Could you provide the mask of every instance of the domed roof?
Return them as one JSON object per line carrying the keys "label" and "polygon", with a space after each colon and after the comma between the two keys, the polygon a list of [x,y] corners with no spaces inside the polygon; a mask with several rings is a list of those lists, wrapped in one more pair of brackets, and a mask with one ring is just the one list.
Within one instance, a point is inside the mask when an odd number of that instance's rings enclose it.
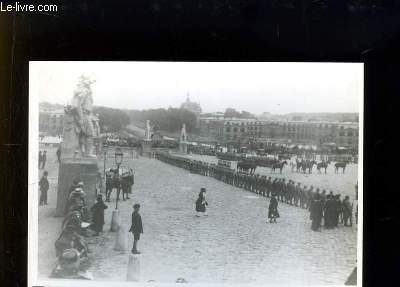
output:
{"label": "domed roof", "polygon": [[202,111],[201,107],[199,103],[191,102],[190,99],[189,94],[188,94],[185,102],[181,104],[181,108],[184,109],[188,110],[196,114],[200,114]]}

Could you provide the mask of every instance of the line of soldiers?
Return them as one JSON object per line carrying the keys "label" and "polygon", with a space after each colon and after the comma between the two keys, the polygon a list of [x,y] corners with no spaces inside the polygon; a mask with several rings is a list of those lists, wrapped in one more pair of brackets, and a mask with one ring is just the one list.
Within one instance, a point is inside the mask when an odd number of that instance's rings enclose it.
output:
{"label": "line of soldiers", "polygon": [[[201,161],[193,160],[176,156],[163,152],[157,152],[156,158],[169,164],[188,170],[193,173],[212,177],[223,182],[261,195],[267,197],[271,197],[273,193],[279,201],[294,206],[309,210],[313,212],[312,206],[314,202],[320,200],[322,208],[322,214],[326,228],[332,228],[338,226],[338,223],[342,223],[346,226],[352,226],[352,205],[349,200],[348,195],[342,202],[340,194],[333,195],[333,191],[327,192],[318,188],[303,186],[299,183],[283,178],[272,178],[264,175],[244,173],[236,171],[227,167]],[[312,213],[310,219],[316,217]]]}

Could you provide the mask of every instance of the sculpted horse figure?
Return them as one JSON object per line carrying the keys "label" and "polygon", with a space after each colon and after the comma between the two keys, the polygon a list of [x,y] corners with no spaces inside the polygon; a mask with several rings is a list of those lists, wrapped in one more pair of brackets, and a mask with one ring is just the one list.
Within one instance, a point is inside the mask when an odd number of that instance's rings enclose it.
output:
{"label": "sculpted horse figure", "polygon": [[271,168],[271,171],[274,172],[275,172],[275,169],[279,169],[280,170],[280,174],[282,174],[282,171],[285,164],[287,164],[287,163],[286,159],[285,161],[278,163],[273,164]]}
{"label": "sculpted horse figure", "polygon": [[344,175],[345,171],[345,167],[346,169],[347,162],[338,162],[336,163],[335,164],[335,173],[338,173],[339,172],[339,168],[342,168],[343,172]]}
{"label": "sculpted horse figure", "polygon": [[331,161],[324,162],[326,161],[322,161],[322,162],[317,163],[317,169],[319,173],[321,173],[321,169],[324,169],[325,171],[325,175],[327,172],[327,167],[329,166],[330,162]]}

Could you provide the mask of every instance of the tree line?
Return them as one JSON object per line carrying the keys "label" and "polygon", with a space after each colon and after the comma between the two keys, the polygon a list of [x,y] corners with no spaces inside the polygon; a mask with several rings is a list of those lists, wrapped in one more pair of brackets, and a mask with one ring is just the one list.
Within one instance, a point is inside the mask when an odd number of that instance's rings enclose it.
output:
{"label": "tree line", "polygon": [[131,110],[127,112],[132,123],[143,123],[147,120],[150,120],[151,124],[158,129],[169,132],[178,132],[182,129],[182,124],[185,123],[186,125],[186,130],[189,132],[193,132],[196,127],[197,119],[195,114],[187,110],[179,108],[170,108],[166,109],[160,108],[161,109],[137,110]]}

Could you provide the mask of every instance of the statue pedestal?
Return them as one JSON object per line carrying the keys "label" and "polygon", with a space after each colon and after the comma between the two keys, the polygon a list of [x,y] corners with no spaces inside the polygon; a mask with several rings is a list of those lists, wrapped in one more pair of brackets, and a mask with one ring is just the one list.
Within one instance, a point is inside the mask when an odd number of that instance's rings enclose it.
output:
{"label": "statue pedestal", "polygon": [[144,156],[149,156],[151,154],[152,148],[152,144],[151,140],[143,140],[142,144],[142,148],[141,155]]}
{"label": "statue pedestal", "polygon": [[180,142],[179,145],[179,152],[185,154],[187,154],[188,148],[188,143],[186,142]]}
{"label": "statue pedestal", "polygon": [[57,203],[56,216],[65,216],[65,209],[70,189],[73,184],[73,182],[77,177],[84,183],[84,190],[86,194],[87,205],[89,209],[95,203],[96,197],[96,187],[98,170],[97,159],[90,159],[92,158],[84,159],[67,159],[63,158],[61,162],[59,167],[58,182]]}

